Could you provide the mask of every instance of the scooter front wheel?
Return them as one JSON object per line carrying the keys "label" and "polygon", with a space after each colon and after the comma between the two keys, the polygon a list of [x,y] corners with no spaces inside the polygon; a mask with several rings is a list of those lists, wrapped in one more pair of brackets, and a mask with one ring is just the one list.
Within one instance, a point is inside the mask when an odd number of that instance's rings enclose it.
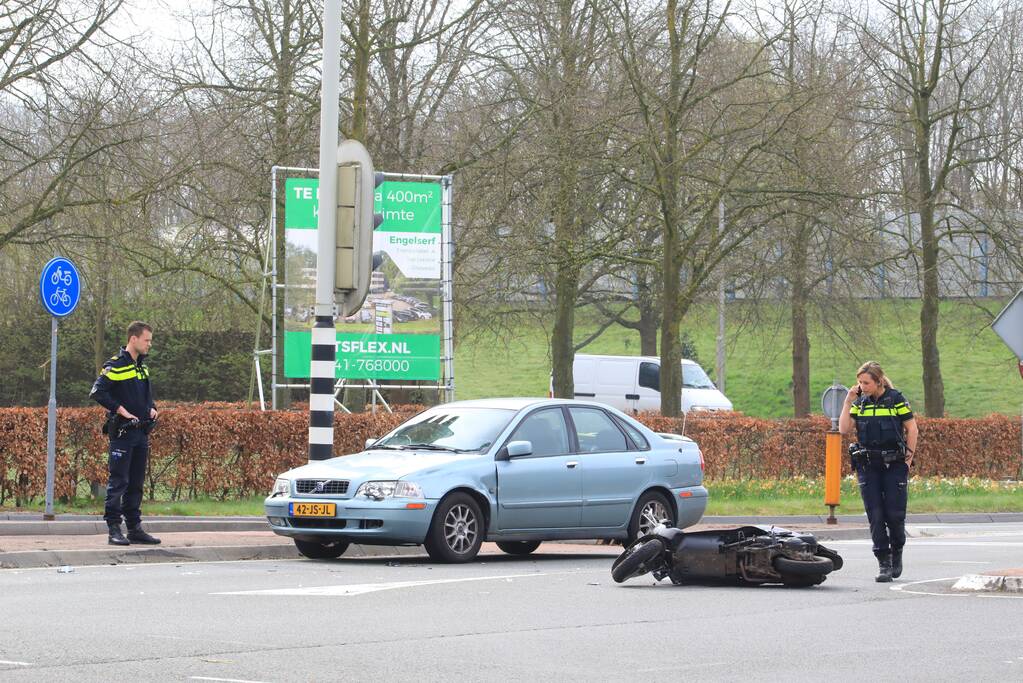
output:
{"label": "scooter front wheel", "polygon": [[629,547],[614,563],[612,567],[612,577],[616,583],[621,583],[629,579],[647,573],[651,569],[646,565],[664,552],[664,545],[659,539],[654,538]]}
{"label": "scooter front wheel", "polygon": [[822,575],[830,573],[834,568],[832,560],[825,557],[815,556],[809,560],[797,560],[782,556],[777,556],[772,563],[779,574],[797,576]]}

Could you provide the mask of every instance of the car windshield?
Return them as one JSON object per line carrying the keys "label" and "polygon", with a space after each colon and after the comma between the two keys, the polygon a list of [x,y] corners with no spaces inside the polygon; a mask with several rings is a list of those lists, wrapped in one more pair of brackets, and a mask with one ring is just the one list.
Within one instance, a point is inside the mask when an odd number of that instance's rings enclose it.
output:
{"label": "car windshield", "polygon": [[699,365],[686,363],[683,366],[683,388],[706,389],[714,389],[715,386],[706,373]]}
{"label": "car windshield", "polygon": [[405,450],[417,449],[459,452],[483,451],[490,446],[517,412],[509,409],[450,407],[440,406],[415,416],[375,443],[372,448],[389,448]]}

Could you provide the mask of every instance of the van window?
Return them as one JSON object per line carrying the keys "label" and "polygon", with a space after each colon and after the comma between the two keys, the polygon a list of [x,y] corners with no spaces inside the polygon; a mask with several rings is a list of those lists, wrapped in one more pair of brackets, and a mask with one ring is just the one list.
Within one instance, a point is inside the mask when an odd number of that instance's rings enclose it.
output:
{"label": "van window", "polygon": [[569,409],[578,439],[580,452],[597,452],[620,451],[629,450],[625,436],[616,424],[604,411],[594,408],[584,408],[570,407]]}
{"label": "van window", "polygon": [[683,373],[683,388],[706,389],[714,389],[715,386],[706,373],[699,365],[686,363],[682,365]]}
{"label": "van window", "polygon": [[510,441],[526,440],[531,442],[534,456],[564,455],[569,453],[569,446],[568,433],[561,408],[551,408],[537,411],[527,416],[514,431]]}
{"label": "van window", "polygon": [[654,363],[646,362],[641,362],[639,372],[639,386],[649,388],[659,392],[660,388],[659,376],[659,365]]}

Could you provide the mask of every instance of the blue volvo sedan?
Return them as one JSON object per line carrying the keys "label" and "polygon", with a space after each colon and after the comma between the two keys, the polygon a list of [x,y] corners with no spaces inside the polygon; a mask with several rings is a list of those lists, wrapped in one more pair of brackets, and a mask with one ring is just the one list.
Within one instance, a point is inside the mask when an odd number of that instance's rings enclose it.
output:
{"label": "blue volvo sedan", "polygon": [[507,554],[531,554],[542,541],[560,539],[617,539],[631,541],[664,520],[681,529],[699,522],[706,508],[707,492],[703,485],[703,459],[697,444],[688,438],[661,436],[628,416],[605,405],[579,400],[512,398],[455,402],[426,409],[378,440],[369,440],[365,451],[295,468],[278,477],[264,507],[273,532],[292,538],[301,554],[311,558],[336,558],[352,543],[390,545],[424,545],[431,558],[445,562],[467,562],[476,557],[484,540],[494,541]]}

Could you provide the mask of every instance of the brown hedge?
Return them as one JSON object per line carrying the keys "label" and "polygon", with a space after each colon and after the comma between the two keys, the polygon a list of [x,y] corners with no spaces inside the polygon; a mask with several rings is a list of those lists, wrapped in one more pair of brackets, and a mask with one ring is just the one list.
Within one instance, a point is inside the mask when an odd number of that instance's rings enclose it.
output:
{"label": "brown hedge", "polygon": [[[150,439],[152,451],[146,485],[149,498],[158,493],[176,500],[203,497],[225,499],[266,493],[276,474],[306,462],[308,414],[300,411],[263,412],[230,404],[200,405],[177,404],[163,408],[159,426]],[[707,478],[782,478],[797,475],[822,476],[824,466],[824,435],[829,423],[823,418],[769,420],[734,415],[692,417],[685,422],[685,433],[698,442],[705,456]],[[926,476],[969,476],[996,479],[1021,478],[1020,421],[1004,415],[979,419],[919,419],[921,437],[913,473]],[[45,492],[46,450],[46,408],[4,408],[0,410],[0,505],[40,498]],[[100,431],[104,411],[99,408],[61,408],[58,413],[55,496],[64,498],[81,490],[81,485],[106,482],[106,440]],[[383,434],[419,410],[417,406],[397,406],[394,413],[335,414],[335,452],[348,453],[359,451],[367,438]],[[683,421],[647,413],[639,418],[656,431],[682,433]],[[843,474],[849,474],[848,458],[843,457]]]}

